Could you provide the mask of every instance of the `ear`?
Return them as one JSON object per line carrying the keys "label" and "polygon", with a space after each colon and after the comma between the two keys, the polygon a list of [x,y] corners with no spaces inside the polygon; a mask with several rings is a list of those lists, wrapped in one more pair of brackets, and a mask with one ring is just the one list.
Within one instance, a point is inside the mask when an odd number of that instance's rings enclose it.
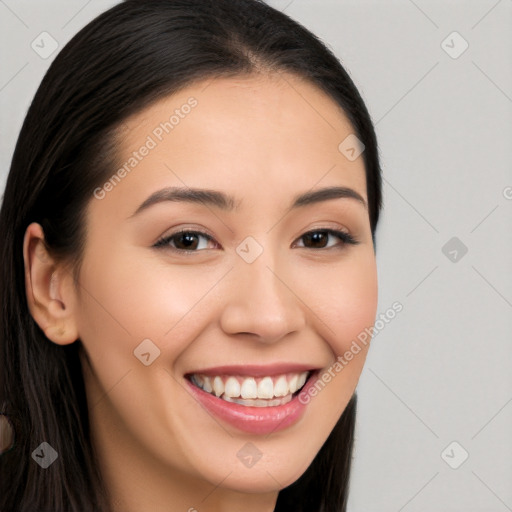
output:
{"label": "ear", "polygon": [[49,254],[44,243],[44,231],[39,223],[31,223],[27,228],[25,233],[23,247],[26,292],[28,305],[31,314],[48,339],[59,345],[72,344],[78,337],[78,333],[75,315],[76,295],[71,272],[62,265],[57,263]]}

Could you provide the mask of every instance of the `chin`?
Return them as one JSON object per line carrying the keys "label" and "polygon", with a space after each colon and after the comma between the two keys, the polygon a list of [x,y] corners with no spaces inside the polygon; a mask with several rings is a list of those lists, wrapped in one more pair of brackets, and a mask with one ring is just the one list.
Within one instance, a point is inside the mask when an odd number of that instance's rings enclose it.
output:
{"label": "chin", "polygon": [[[279,491],[292,484],[301,477],[308,467],[307,462],[304,466],[297,469],[297,464],[287,464],[286,466],[256,463],[252,468],[234,468],[231,473],[221,484],[222,487],[235,491],[243,493],[269,493]],[[212,474],[209,479],[212,484],[217,485],[226,475],[218,474],[214,476]]]}

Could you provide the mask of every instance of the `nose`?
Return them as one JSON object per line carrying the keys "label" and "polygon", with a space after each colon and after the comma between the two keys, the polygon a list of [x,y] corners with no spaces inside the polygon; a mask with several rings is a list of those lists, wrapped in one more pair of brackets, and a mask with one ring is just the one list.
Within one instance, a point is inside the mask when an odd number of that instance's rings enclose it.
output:
{"label": "nose", "polygon": [[273,258],[264,258],[265,252],[251,264],[241,260],[236,262],[235,269],[231,272],[225,292],[221,317],[221,327],[227,334],[241,334],[250,335],[258,341],[269,344],[274,343],[289,334],[303,329],[306,323],[304,298],[300,296],[300,290],[296,290],[290,272],[283,266],[277,267]]}

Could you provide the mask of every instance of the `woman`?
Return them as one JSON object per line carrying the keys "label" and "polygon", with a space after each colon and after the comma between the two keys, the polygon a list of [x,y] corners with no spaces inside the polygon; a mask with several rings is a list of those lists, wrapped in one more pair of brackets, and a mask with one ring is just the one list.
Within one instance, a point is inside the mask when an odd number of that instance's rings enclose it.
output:
{"label": "woman", "polygon": [[126,0],[92,21],[68,43],[51,65],[28,112],[18,140],[0,214],[1,260],[2,412],[15,429],[12,445],[1,457],[2,478],[1,511],[215,511],[344,511],[346,506],[355,416],[355,389],[369,345],[341,364],[358,334],[373,325],[378,300],[374,237],[381,205],[381,177],[375,133],[366,108],[353,83],[333,54],[310,32],[280,12],[257,0]]}

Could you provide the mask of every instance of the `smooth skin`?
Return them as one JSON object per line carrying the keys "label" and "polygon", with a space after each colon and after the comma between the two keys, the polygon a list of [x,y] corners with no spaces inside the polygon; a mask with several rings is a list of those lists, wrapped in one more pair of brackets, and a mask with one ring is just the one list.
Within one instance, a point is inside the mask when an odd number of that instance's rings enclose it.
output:
{"label": "smooth skin", "polygon": [[[197,512],[273,511],[279,490],[295,481],[309,466],[344,410],[357,385],[369,347],[365,347],[310,402],[298,423],[269,435],[247,434],[210,415],[187,391],[184,375],[198,369],[230,364],[304,363],[327,369],[346,351],[358,334],[374,324],[377,306],[377,271],[368,213],[364,204],[352,198],[331,199],[288,211],[292,200],[298,194],[330,186],[350,187],[367,200],[363,157],[350,162],[337,147],[354,130],[340,108],[318,88],[290,74],[275,73],[197,82],[128,118],[119,131],[118,163],[121,167],[171,113],[194,97],[198,104],[101,200],[92,196],[87,208],[87,237],[78,290],[73,286],[71,271],[44,251],[42,229],[36,222],[27,227],[24,244],[27,295],[31,313],[50,341],[62,345],[82,341],[86,354],[83,364],[93,441],[115,511]],[[229,212],[209,204],[164,201],[132,215],[154,191],[171,186],[208,188],[234,196],[237,208]],[[182,229],[209,233],[213,240],[197,234],[187,253],[179,235],[164,247],[154,248],[159,239]],[[147,337],[160,349],[160,355],[147,367],[134,356],[134,349]],[[350,233],[359,243],[351,246],[332,234],[313,244],[303,234],[329,228]],[[250,235],[263,247],[263,253],[249,264],[235,250]],[[246,467],[236,455],[250,440],[263,455],[253,467]]]}

